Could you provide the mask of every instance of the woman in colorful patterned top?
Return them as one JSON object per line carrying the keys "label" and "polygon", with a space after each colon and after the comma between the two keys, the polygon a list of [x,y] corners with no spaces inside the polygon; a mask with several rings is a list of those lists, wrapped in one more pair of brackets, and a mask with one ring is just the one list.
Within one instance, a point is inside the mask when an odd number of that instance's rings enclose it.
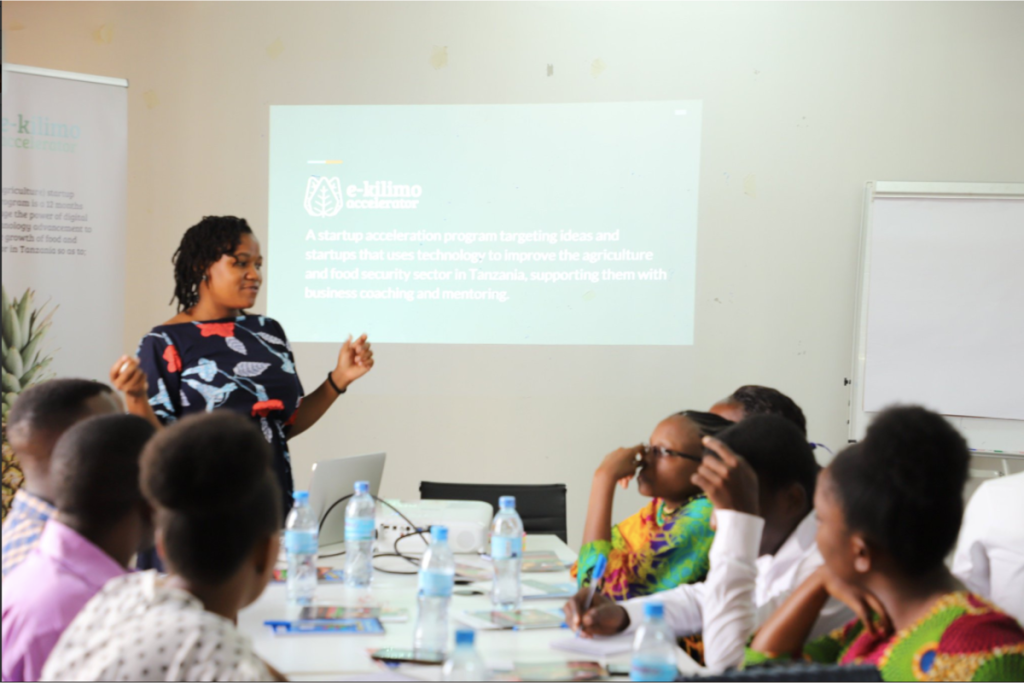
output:
{"label": "woman in colorful patterned top", "polygon": [[[1024,681],[1024,631],[1016,621],[985,600],[965,590],[947,569],[943,560],[955,545],[963,511],[962,490],[967,477],[969,453],[964,440],[942,417],[919,407],[889,408],[876,418],[862,441],[846,449],[820,475],[814,503],[819,520],[817,542],[825,564],[784,603],[755,636],[747,657],[747,666],[768,660],[800,656],[817,662],[876,665],[885,681]],[[805,644],[808,631],[829,594],[848,604],[859,619],[823,638]]]}
{"label": "woman in colorful patterned top", "polygon": [[274,451],[273,466],[283,494],[283,513],[291,509],[293,484],[287,442],[317,422],[349,384],[373,368],[373,355],[365,335],[342,346],[336,366],[314,392],[305,396],[284,329],[269,317],[245,314],[254,304],[262,282],[262,257],[259,243],[244,219],[226,216],[205,218],[186,232],[173,258],[179,314],[143,336],[136,358],[121,357],[111,370],[111,382],[126,394],[129,411],[146,418],[158,426],[170,424],[185,415],[225,408],[244,414],[255,422]]}
{"label": "woman in colorful patterned top", "polygon": [[[712,506],[691,479],[702,461],[702,436],[716,434],[733,423],[714,414],[685,410],[661,421],[650,436],[650,444],[618,449],[607,456],[594,474],[582,548],[573,571],[581,588],[589,584],[593,568],[599,555],[608,557],[601,591],[617,601],[642,596],[703,580],[709,568],[708,555],[713,537],[710,522]],[[637,479],[639,492],[653,500],[637,513],[612,527],[611,510],[616,482],[625,488],[634,475]]]}

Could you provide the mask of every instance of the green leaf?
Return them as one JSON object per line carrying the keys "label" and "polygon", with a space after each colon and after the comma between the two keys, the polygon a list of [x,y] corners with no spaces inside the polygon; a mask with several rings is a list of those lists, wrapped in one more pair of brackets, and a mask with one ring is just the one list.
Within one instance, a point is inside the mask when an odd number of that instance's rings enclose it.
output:
{"label": "green leaf", "polygon": [[[28,324],[29,313],[31,312],[34,295],[33,290],[28,289],[18,304],[18,325],[22,333],[26,338],[29,329]],[[22,340],[27,342],[27,338]]]}
{"label": "green leaf", "polygon": [[[43,336],[42,332],[46,330],[36,332],[25,347],[19,354],[23,364],[34,355],[38,347],[42,340]],[[26,367],[31,367],[30,365]]]}
{"label": "green leaf", "polygon": [[2,335],[9,347],[16,348],[19,346],[15,343],[15,338],[14,327],[16,323],[13,306],[5,304],[2,311]]}
{"label": "green leaf", "polygon": [[20,382],[16,377],[4,370],[2,373],[2,377],[3,391],[10,393],[20,393],[22,389]]}
{"label": "green leaf", "polygon": [[4,356],[4,360],[3,364],[4,370],[16,377],[20,377],[24,372],[24,366],[20,353],[14,349],[10,349]]}

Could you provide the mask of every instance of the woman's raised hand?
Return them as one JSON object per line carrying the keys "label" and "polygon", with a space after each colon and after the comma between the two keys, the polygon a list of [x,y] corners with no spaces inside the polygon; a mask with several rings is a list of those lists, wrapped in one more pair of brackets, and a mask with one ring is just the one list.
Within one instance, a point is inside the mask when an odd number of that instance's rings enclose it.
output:
{"label": "woman's raised hand", "polygon": [[759,486],[757,474],[745,459],[731,450],[726,444],[712,437],[705,437],[703,441],[705,446],[718,455],[705,455],[701,465],[690,480],[702,489],[717,510],[733,510],[753,515],[759,515]]}
{"label": "woman's raised hand", "polygon": [[128,397],[134,399],[146,399],[148,392],[148,384],[146,376],[139,364],[138,360],[123,354],[115,363],[110,370],[110,382],[116,390],[122,392]]}
{"label": "woman's raised hand", "polygon": [[345,389],[349,384],[365,375],[374,366],[373,354],[370,343],[366,340],[368,335],[364,334],[355,340],[350,336],[342,346],[340,350],[336,367],[332,374],[333,382],[341,389]]}
{"label": "woman's raised hand", "polygon": [[598,468],[598,473],[617,481],[624,489],[628,486],[629,482],[635,475],[640,462],[640,457],[643,453],[644,446],[642,444],[628,448],[620,448],[608,454]]}

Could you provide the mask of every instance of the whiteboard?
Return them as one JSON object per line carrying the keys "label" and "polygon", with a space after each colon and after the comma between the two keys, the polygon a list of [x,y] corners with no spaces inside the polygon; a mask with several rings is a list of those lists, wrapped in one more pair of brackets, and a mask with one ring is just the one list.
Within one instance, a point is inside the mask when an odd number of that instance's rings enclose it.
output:
{"label": "whiteboard", "polygon": [[1024,184],[989,184],[868,182],[865,198],[850,421],[850,440],[861,438],[873,414],[891,403],[919,403],[950,417],[976,451],[1023,455],[1024,451],[1024,299]]}

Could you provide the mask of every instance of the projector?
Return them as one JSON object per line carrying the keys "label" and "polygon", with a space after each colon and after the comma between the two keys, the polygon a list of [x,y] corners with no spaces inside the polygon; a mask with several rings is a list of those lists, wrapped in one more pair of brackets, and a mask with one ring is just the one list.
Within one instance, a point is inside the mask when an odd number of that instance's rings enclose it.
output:
{"label": "projector", "polygon": [[[399,510],[417,527],[428,532],[431,525],[442,525],[448,527],[448,543],[454,553],[483,553],[488,547],[489,529],[493,514],[492,505],[479,501],[433,500],[403,501],[387,499],[389,503]],[[412,526],[387,505],[378,504],[376,516],[377,552],[389,552],[394,549],[396,540],[414,531]],[[411,535],[399,542],[398,548],[403,554],[422,553],[426,548],[425,536],[429,538],[429,533]]]}

